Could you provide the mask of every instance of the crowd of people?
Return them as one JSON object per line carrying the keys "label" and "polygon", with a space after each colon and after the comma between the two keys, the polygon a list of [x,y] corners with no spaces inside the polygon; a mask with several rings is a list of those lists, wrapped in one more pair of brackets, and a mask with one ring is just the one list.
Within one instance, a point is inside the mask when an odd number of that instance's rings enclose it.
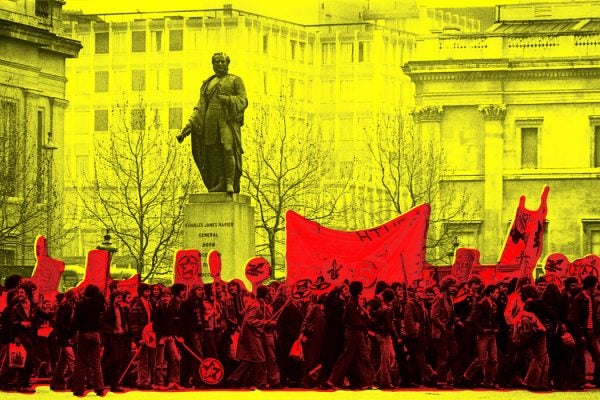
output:
{"label": "crowd of people", "polygon": [[[175,284],[169,287],[140,283],[135,297],[111,284],[108,297],[96,286],[89,285],[80,293],[73,288],[57,296],[57,302],[44,301],[37,305],[34,284],[15,275],[5,281],[7,304],[0,317],[0,391],[33,392],[31,377],[49,378],[52,391],[70,390],[78,397],[91,389],[101,396],[108,390],[179,390],[216,387],[272,389],[281,388],[334,389],[401,388],[525,388],[531,390],[578,390],[600,386],[600,301],[596,300],[597,277],[565,278],[562,288],[539,277],[534,284],[528,276],[484,285],[477,275],[461,283],[450,274],[431,287],[408,287],[402,283],[377,282],[374,293],[367,294],[359,280],[325,290],[297,292],[292,285],[275,282],[250,293],[237,281],[192,285]],[[223,379],[207,382],[200,369],[202,359],[219,359]],[[10,359],[16,346],[22,346],[27,353],[24,365],[16,367]],[[594,373],[589,383],[585,372],[594,366]]]}

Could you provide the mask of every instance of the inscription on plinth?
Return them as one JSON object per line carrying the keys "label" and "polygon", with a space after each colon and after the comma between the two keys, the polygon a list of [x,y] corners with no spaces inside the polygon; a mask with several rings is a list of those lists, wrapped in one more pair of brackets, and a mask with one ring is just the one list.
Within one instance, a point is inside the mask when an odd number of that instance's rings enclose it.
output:
{"label": "inscription on plinth", "polygon": [[207,283],[212,281],[207,262],[207,255],[210,250],[215,249],[221,253],[222,267],[221,276],[223,280],[240,279],[250,288],[250,284],[245,277],[245,263],[254,256],[255,251],[254,244],[255,231],[254,218],[254,210],[250,203],[250,197],[237,194],[229,195],[225,193],[209,193],[205,194],[192,194],[184,210],[184,221],[183,242],[185,248],[196,249],[202,253],[202,280]]}

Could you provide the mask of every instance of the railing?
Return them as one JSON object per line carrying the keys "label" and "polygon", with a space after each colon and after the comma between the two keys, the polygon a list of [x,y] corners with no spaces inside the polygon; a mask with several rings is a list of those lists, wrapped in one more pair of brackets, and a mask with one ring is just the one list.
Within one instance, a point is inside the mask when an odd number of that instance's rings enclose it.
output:
{"label": "railing", "polygon": [[51,16],[51,5],[49,0],[36,0],[35,5],[35,14],[37,17],[48,18]]}
{"label": "railing", "polygon": [[600,34],[558,35],[547,35],[543,34],[511,36],[471,35],[444,35],[424,38],[417,41],[417,49],[414,53],[413,61],[459,60],[478,59],[528,59],[551,58],[574,58],[596,56],[600,56]]}

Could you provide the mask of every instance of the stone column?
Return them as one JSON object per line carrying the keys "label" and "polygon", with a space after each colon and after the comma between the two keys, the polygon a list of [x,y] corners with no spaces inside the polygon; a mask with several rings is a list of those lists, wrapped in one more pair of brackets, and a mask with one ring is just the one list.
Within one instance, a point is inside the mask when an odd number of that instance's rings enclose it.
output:
{"label": "stone column", "polygon": [[480,105],[479,110],[485,119],[484,154],[484,212],[483,235],[483,246],[481,250],[483,263],[497,263],[505,239],[506,227],[502,220],[504,153],[504,142],[503,138],[504,128],[503,124],[507,107],[503,104]]}
{"label": "stone column", "polygon": [[[417,134],[415,138],[421,149],[427,149],[431,147],[435,149],[441,148],[441,122],[443,115],[443,106],[437,105],[418,106],[412,113],[414,119]],[[429,204],[432,208],[432,215],[435,215],[435,208],[440,206],[441,202],[445,200],[441,198],[440,193],[439,193],[433,204]],[[436,230],[435,235],[439,237],[444,226],[441,224],[430,224],[429,229]],[[444,249],[436,248],[435,252],[439,252],[434,256],[428,256],[428,258],[440,258],[441,254],[438,254]],[[402,202],[403,209],[408,206]],[[423,179],[429,179],[424,176]]]}

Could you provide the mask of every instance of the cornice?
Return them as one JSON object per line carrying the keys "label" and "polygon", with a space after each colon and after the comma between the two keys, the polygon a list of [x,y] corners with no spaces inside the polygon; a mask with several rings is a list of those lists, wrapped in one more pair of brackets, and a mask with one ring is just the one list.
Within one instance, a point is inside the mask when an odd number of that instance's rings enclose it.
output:
{"label": "cornice", "polygon": [[411,113],[414,119],[418,122],[437,122],[441,121],[443,113],[443,107],[438,105],[426,105],[424,106],[416,107]]}

